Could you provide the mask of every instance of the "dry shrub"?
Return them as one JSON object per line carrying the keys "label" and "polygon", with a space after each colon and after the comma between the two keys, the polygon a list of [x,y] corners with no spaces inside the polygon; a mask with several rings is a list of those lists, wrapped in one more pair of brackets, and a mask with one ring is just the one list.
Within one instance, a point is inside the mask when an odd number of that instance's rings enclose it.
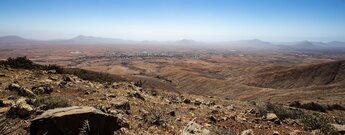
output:
{"label": "dry shrub", "polygon": [[231,130],[233,129],[221,128],[223,129],[218,129],[217,134],[224,135],[239,135],[239,133],[235,131]]}
{"label": "dry shrub", "polygon": [[16,68],[40,70],[56,70],[57,73],[62,74],[72,74],[77,76],[82,79],[87,80],[99,82],[110,82],[121,81],[125,81],[124,79],[118,76],[109,74],[108,73],[104,73],[92,71],[82,69],[74,68],[65,68],[52,64],[54,65],[42,65],[36,64],[34,63],[25,56],[23,57],[9,58],[5,61],[0,61],[0,64],[6,66],[13,67],[11,68]]}
{"label": "dry shrub", "polygon": [[305,104],[298,102],[300,101],[296,101],[292,102],[289,106],[299,108],[303,108],[303,109],[316,111],[323,112],[327,112],[328,110],[332,111],[333,110],[340,110],[345,111],[345,107],[339,104],[326,105],[322,105],[314,102],[307,103],[303,103]]}
{"label": "dry shrub", "polygon": [[34,104],[36,106],[44,106],[44,109],[51,109],[65,107],[71,106],[70,102],[65,98],[60,96],[53,96],[49,95],[47,96],[40,96],[36,97],[36,100]]}
{"label": "dry shrub", "polygon": [[63,73],[66,74],[71,74],[75,75],[84,80],[86,80],[100,82],[105,83],[103,82],[108,82],[123,81],[123,79],[117,76],[106,73],[91,71],[82,69],[72,68],[65,68]]}
{"label": "dry shrub", "polygon": [[338,104],[332,104],[334,105],[329,105],[327,106],[328,110],[332,110],[330,111],[335,110],[340,110],[345,111],[345,106]]}
{"label": "dry shrub", "polygon": [[303,109],[316,111],[323,112],[327,112],[327,111],[326,107],[323,106],[317,103],[312,102],[303,104],[298,101],[294,101],[296,102],[292,102],[289,106],[299,108],[303,108]]}
{"label": "dry shrub", "polygon": [[304,115],[304,112],[302,110],[290,108],[285,107],[281,105],[276,105],[270,102],[268,102],[263,105],[264,106],[259,106],[258,109],[258,115],[260,116],[264,116],[268,113],[275,113],[278,117],[279,118],[283,120],[284,119],[290,118],[293,119],[297,119]]}
{"label": "dry shrub", "polygon": [[5,65],[9,66],[13,68],[18,68],[29,69],[33,69],[37,67],[31,60],[27,59],[27,57],[25,56],[23,57],[9,58],[5,61]]}
{"label": "dry shrub", "polygon": [[316,113],[312,114],[309,114],[305,115],[301,118],[301,122],[304,124],[305,128],[311,130],[320,129],[323,133],[332,135],[336,135],[338,134],[335,130],[333,126],[330,124],[332,121],[331,119],[323,115]]}
{"label": "dry shrub", "polygon": [[166,110],[162,108],[154,106],[150,107],[146,107],[146,109],[148,112],[149,113],[144,115],[145,122],[149,123],[151,125],[166,127],[168,122],[169,117]]}

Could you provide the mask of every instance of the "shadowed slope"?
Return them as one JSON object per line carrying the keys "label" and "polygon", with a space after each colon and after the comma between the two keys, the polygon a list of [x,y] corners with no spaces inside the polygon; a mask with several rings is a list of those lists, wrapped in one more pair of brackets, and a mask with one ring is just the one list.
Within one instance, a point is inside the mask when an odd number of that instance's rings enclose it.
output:
{"label": "shadowed slope", "polygon": [[266,72],[255,75],[252,81],[247,84],[261,87],[274,88],[292,88],[305,87],[315,85],[325,85],[338,83],[345,84],[345,60],[342,61],[337,61],[313,65],[293,67],[285,70],[276,71],[272,72]]}

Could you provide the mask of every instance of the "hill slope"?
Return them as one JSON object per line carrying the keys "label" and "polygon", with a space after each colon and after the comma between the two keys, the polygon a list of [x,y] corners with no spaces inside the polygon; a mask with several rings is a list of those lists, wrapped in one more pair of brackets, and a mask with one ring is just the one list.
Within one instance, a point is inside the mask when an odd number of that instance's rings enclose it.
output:
{"label": "hill slope", "polygon": [[340,84],[345,84],[345,61],[344,60],[338,61],[331,62],[312,65],[302,66],[293,67],[288,69],[271,72],[266,72],[255,75],[252,79],[254,79],[247,84],[261,87],[274,88],[293,88],[313,86],[317,85]]}
{"label": "hill slope", "polygon": [[[234,100],[226,100],[216,97],[207,97],[163,91],[158,89],[143,89],[136,83],[112,81],[94,81],[98,79],[86,80],[77,75],[67,74],[60,74],[59,68],[55,67],[57,71],[39,69],[39,65],[32,65],[27,61],[26,69],[14,68],[12,63],[9,67],[5,62],[0,63],[0,133],[8,132],[12,134],[29,134],[28,130],[33,121],[46,113],[57,110],[49,110],[53,108],[58,108],[66,110],[66,106],[83,106],[96,109],[105,113],[109,116],[120,118],[125,125],[130,125],[115,131],[115,134],[175,134],[187,134],[197,132],[206,131],[210,134],[221,134],[247,132],[255,132],[255,134],[272,134],[273,131],[285,134],[298,131],[298,134],[309,134],[302,127],[289,123],[284,123],[275,116],[271,119],[258,117],[255,113],[256,105]],[[73,120],[71,123],[65,123],[66,128],[71,125],[77,126]],[[90,120],[96,121],[99,119],[89,115]],[[77,117],[81,115],[72,112],[68,112]],[[188,127],[189,123],[193,123],[193,127]],[[60,115],[61,119],[67,119]]]}

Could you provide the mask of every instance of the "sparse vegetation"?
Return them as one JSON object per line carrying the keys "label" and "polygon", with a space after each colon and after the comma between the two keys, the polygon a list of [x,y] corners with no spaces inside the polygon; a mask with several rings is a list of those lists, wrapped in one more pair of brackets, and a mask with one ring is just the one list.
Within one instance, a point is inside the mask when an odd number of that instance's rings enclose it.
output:
{"label": "sparse vegetation", "polygon": [[302,119],[301,117],[301,122],[304,124],[305,128],[309,129],[310,130],[320,129],[323,133],[332,135],[336,135],[339,134],[335,131],[334,127],[330,124],[332,122],[331,119],[321,114],[315,113],[311,114],[303,115]]}
{"label": "sparse vegetation", "polygon": [[157,107],[147,107],[148,114],[146,114],[145,118],[145,122],[146,122],[152,125],[166,127],[167,121],[168,123],[168,118],[169,116],[167,115],[167,111],[161,108]]}
{"label": "sparse vegetation", "polygon": [[72,74],[77,76],[82,79],[87,80],[99,82],[112,82],[119,81],[122,79],[118,77],[117,76],[106,73],[90,71],[88,70],[73,68],[65,68],[64,70],[64,74]]}
{"label": "sparse vegetation", "polygon": [[[310,130],[314,130],[318,129],[325,134],[336,135],[338,134],[330,123],[332,122],[332,119],[321,114],[317,113],[307,114],[305,113],[301,110],[289,108],[280,105],[276,105],[272,103],[268,102],[262,106],[258,107],[258,112],[259,116],[263,116],[269,112],[274,113],[281,119],[291,118],[292,119],[300,119],[301,121],[304,125],[306,129]],[[317,107],[319,107],[319,105],[312,104],[308,104],[303,107],[307,107],[306,108],[310,107],[316,110],[321,110]],[[292,106],[300,106],[304,106],[298,102],[294,102]]]}
{"label": "sparse vegetation", "polygon": [[328,107],[328,110],[340,110],[345,111],[345,106],[338,104],[334,104],[326,106]]}
{"label": "sparse vegetation", "polygon": [[52,65],[42,65],[36,64],[34,63],[25,56],[23,57],[9,58],[5,61],[2,61],[1,64],[7,66],[9,66],[13,68],[32,69],[39,70],[54,70],[57,72],[55,73],[64,74],[72,74],[77,76],[82,79],[87,80],[99,82],[106,82],[123,81],[123,79],[114,75],[113,75],[106,73],[91,71],[82,69],[74,68],[64,68],[54,64]]}
{"label": "sparse vegetation", "polygon": [[137,81],[133,84],[138,87],[142,87],[142,86],[144,83],[144,81],[140,80]]}
{"label": "sparse vegetation", "polygon": [[319,104],[313,102],[302,104],[300,102],[296,101],[292,103],[288,106],[299,108],[301,108],[309,110],[317,111],[322,112],[326,112],[327,109],[323,106]]}
{"label": "sparse vegetation", "polygon": [[66,107],[71,106],[70,102],[65,98],[60,96],[55,96],[48,95],[44,96],[40,96],[36,97],[36,101],[35,101],[34,105],[38,107],[40,106],[44,106],[44,109],[52,109],[62,107]]}
{"label": "sparse vegetation", "polygon": [[19,68],[28,69],[32,69],[37,67],[38,66],[34,64],[31,60],[27,59],[27,58],[25,55],[24,57],[20,57],[12,58],[11,57],[7,59],[4,63],[4,64],[13,68]]}
{"label": "sparse vegetation", "polygon": [[305,104],[298,102],[300,101],[295,101],[291,103],[290,102],[289,106],[299,108],[303,108],[303,109],[316,111],[323,112],[327,112],[327,110],[331,110],[329,111],[336,110],[345,110],[345,107],[339,104],[326,105],[322,105],[314,102],[307,103],[303,103]]}
{"label": "sparse vegetation", "polygon": [[304,112],[300,110],[296,109],[288,108],[281,105],[276,105],[270,102],[268,102],[263,105],[264,106],[259,106],[258,109],[258,114],[259,116],[263,116],[270,112],[275,113],[278,117],[279,118],[283,120],[284,119],[290,118],[293,119],[297,119],[304,115]]}
{"label": "sparse vegetation", "polygon": [[[233,101],[236,99],[224,101],[216,96],[203,97],[180,94],[172,94],[163,88],[145,88],[138,90],[137,88],[133,89],[133,83],[126,82],[116,83],[110,83],[119,80],[119,77],[109,74],[74,68],[63,68],[57,65],[50,65],[46,66],[40,65],[35,65],[31,71],[12,68],[3,68],[3,71],[6,76],[0,78],[4,80],[7,85],[13,81],[7,81],[7,76],[13,76],[24,75],[18,77],[18,81],[24,88],[32,88],[31,91],[35,93],[37,97],[29,97],[25,102],[35,110],[31,116],[33,118],[43,111],[49,109],[71,106],[71,102],[76,105],[91,106],[101,105],[105,113],[122,118],[129,121],[131,128],[125,128],[121,129],[121,133],[138,133],[147,130],[147,133],[156,134],[179,133],[180,131],[191,118],[196,117],[201,118],[198,124],[216,134],[236,135],[254,123],[245,121],[254,121],[260,126],[269,123],[280,129],[295,129],[305,133],[315,129],[319,129],[326,134],[335,134],[333,127],[329,124],[332,120],[327,121],[313,114],[306,114],[312,111],[303,110],[305,109],[323,112],[331,110],[344,110],[343,104],[335,104],[325,105],[314,102],[301,104],[303,103],[298,102],[290,104],[290,107],[269,102],[261,106],[260,100],[242,103],[243,105]],[[79,123],[76,129],[81,134],[92,134],[93,126],[92,122],[85,121],[83,125]],[[114,108],[113,103],[116,99],[122,97],[127,97],[123,98],[130,103],[131,107],[127,109]],[[253,109],[253,105],[258,106],[258,115],[267,117],[256,118],[251,115],[243,115],[238,112],[244,112],[244,109]],[[260,133],[272,133],[271,131],[276,129],[269,127],[264,129],[255,127],[254,131]],[[145,82],[145,78],[134,83],[134,85],[141,87]],[[81,97],[72,98],[67,100],[60,95],[77,96]],[[50,93],[53,90],[38,88],[40,87],[44,88],[49,86],[40,84],[47,84],[56,90]],[[302,130],[300,127],[296,128],[295,124],[300,125],[304,124],[307,130]],[[343,123],[343,119],[335,120],[339,124]],[[226,114],[230,110],[235,113],[231,115]],[[274,116],[274,120],[270,120],[268,116]],[[234,106],[226,108],[231,102]],[[9,100],[16,100],[16,95]],[[63,89],[59,87],[61,83],[64,85]],[[241,121],[242,128],[237,125]],[[191,104],[196,102],[201,105]],[[146,100],[138,100],[141,97]],[[274,102],[280,102],[272,98]],[[90,81],[83,81],[79,79],[88,80]],[[210,122],[208,125],[203,122]],[[329,112],[331,116],[334,112]],[[232,128],[227,126],[231,124]],[[187,102],[184,103],[185,98]],[[47,82],[41,82],[42,80]],[[150,85],[151,83],[144,86]]]}
{"label": "sparse vegetation", "polygon": [[44,70],[54,70],[57,72],[55,73],[63,74],[64,72],[64,68],[61,67],[57,65],[53,64],[47,66],[46,67],[45,65]]}
{"label": "sparse vegetation", "polygon": [[236,133],[238,132],[231,130],[233,129],[226,129],[222,128],[224,129],[219,129],[218,133],[219,132],[218,134],[223,135],[239,135],[239,133]]}

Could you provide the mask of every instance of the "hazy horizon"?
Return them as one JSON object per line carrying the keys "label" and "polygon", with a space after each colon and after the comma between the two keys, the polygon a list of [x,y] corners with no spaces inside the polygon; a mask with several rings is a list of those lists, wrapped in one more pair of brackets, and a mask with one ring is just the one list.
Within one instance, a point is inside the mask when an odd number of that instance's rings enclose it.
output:
{"label": "hazy horizon", "polygon": [[198,42],[203,43],[219,43],[228,42],[247,41],[256,41],[261,42],[259,41],[271,43],[277,44],[275,43],[291,43],[310,42],[320,42],[324,43],[335,42],[345,42],[345,41],[338,40],[328,41],[323,41],[307,40],[289,41],[277,41],[279,42],[263,40],[255,38],[251,39],[241,39],[227,40],[221,41],[223,40],[213,41],[207,41],[190,39],[183,38],[185,39],[167,40],[137,40],[125,39],[113,37],[101,37],[89,35],[77,35],[72,37],[62,38],[40,39],[30,38],[29,38],[18,35],[2,35],[4,36],[0,36],[0,38],[3,37],[17,37],[29,40],[36,41],[58,41],[69,40],[78,38],[82,37],[83,38],[95,38],[106,39],[117,40],[121,40],[137,42],[146,42],[144,41],[153,42],[176,42],[185,40]]}
{"label": "hazy horizon", "polygon": [[137,1],[129,0],[109,1],[111,0],[97,1],[88,0],[84,1],[78,0],[69,1],[65,0],[55,1],[48,1],[32,0],[28,1],[14,0],[2,0],[0,3],[0,36],[15,35],[30,39],[42,40],[67,39],[81,35],[110,38],[116,38],[140,41],[144,40],[165,41],[174,41],[184,39],[189,39],[206,42],[229,41],[253,39],[259,39],[264,41],[275,42],[316,41],[324,42],[335,41],[345,41],[345,1],[339,0],[331,0],[327,1],[319,0],[303,0],[281,1],[270,0],[256,1],[252,0],[240,1],[210,0],[197,1],[195,0],[175,0],[171,1],[153,0]]}

